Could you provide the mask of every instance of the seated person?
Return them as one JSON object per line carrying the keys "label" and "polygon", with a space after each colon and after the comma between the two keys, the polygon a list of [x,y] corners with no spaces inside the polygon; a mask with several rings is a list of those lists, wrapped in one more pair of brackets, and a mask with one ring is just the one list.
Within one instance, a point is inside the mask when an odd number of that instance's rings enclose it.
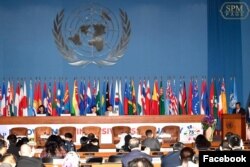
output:
{"label": "seated person", "polygon": [[68,152],[63,160],[62,165],[62,167],[79,167],[80,165],[80,158],[77,154],[77,153],[73,151],[69,151],[71,152]]}
{"label": "seated person", "polygon": [[180,166],[181,164],[180,156],[180,152],[182,149],[183,147],[184,149],[184,144],[180,142],[176,142],[178,143],[173,144],[173,151],[168,153],[168,154],[161,157],[161,167],[172,166]]}
{"label": "seated person", "polygon": [[64,148],[66,152],[72,151],[76,151],[76,149],[74,144],[72,140],[73,137],[71,133],[65,133]]}
{"label": "seated person", "polygon": [[197,136],[195,140],[195,147],[199,150],[209,150],[211,146],[211,144],[207,139],[205,136],[200,134],[200,135]]}
{"label": "seated person", "polygon": [[34,156],[34,151],[32,151],[32,148],[27,144],[23,144],[20,149],[20,157],[17,162],[17,166],[15,167],[35,167],[33,166],[39,167],[43,167],[43,164],[41,159],[36,158],[32,157]]}
{"label": "seated person", "polygon": [[87,145],[87,152],[99,152],[99,140],[95,138],[93,139],[91,139]]}
{"label": "seated person", "polygon": [[139,139],[135,138],[131,138],[129,142],[129,147],[131,150],[132,151],[128,153],[122,157],[122,165],[125,167],[127,167],[129,162],[136,158],[145,158],[149,160],[149,161],[153,161],[152,160],[151,156],[150,156],[147,154],[141,151],[141,148]]}
{"label": "seated person", "polygon": [[114,111],[113,112],[113,107],[110,103],[107,107],[107,111],[105,112],[105,116],[117,116],[120,114],[118,113]]}
{"label": "seated person", "polygon": [[243,142],[241,138],[237,135],[232,135],[228,140],[228,144],[232,151],[233,150],[235,151],[242,150],[243,146]]}
{"label": "seated person", "polygon": [[146,130],[145,135],[146,133],[146,139],[142,141],[142,145],[150,148],[151,151],[160,151],[160,141],[159,143],[158,139],[154,138],[152,130]]}
{"label": "seated person", "polygon": [[182,164],[181,167],[199,167],[197,166],[199,165],[194,163],[195,153],[193,149],[189,147],[185,147],[181,150],[180,154],[181,164]]}
{"label": "seated person", "polygon": [[16,167],[16,159],[14,155],[7,153],[3,155],[0,159],[0,167]]}
{"label": "seated person", "polygon": [[134,159],[128,163],[128,167],[153,167],[153,165],[151,161],[150,161],[146,158],[136,158]]}
{"label": "seated person", "polygon": [[83,135],[80,139],[81,147],[76,151],[79,152],[88,152],[88,150],[87,145],[89,141],[88,137],[84,136]]}
{"label": "seated person", "polygon": [[86,116],[96,116],[100,114],[97,113],[97,109],[96,105],[92,105],[94,106],[91,106],[91,112],[86,114]]}
{"label": "seated person", "polygon": [[131,151],[129,147],[129,140],[132,138],[130,134],[124,133],[123,133],[119,135],[120,139],[119,143],[117,144],[116,145],[116,151],[119,152],[129,152]]}
{"label": "seated person", "polygon": [[37,114],[47,114],[46,111],[45,106],[43,105],[41,105],[38,107]]}
{"label": "seated person", "polygon": [[7,139],[9,142],[9,146],[7,150],[7,153],[13,154],[17,159],[19,156],[19,149],[16,145],[17,141],[17,139],[16,135],[12,134],[10,134],[7,138]]}
{"label": "seated person", "polygon": [[0,139],[0,159],[7,151],[6,143],[4,139]]}

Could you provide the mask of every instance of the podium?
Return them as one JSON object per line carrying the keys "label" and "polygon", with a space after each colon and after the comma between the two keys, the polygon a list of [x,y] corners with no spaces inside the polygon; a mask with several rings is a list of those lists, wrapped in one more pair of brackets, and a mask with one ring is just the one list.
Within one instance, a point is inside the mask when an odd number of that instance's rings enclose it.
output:
{"label": "podium", "polygon": [[231,132],[240,136],[244,142],[246,139],[246,120],[245,115],[237,114],[223,114],[222,117],[222,141],[227,132]]}

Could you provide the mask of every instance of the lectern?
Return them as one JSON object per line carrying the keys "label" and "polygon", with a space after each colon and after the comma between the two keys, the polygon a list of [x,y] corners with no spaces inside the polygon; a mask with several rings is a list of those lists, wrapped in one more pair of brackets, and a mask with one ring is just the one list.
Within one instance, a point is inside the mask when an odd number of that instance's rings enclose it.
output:
{"label": "lectern", "polygon": [[238,134],[243,140],[244,142],[246,139],[246,122],[245,115],[237,114],[223,114],[222,117],[222,139],[224,138],[226,133],[229,132],[231,132],[235,134]]}

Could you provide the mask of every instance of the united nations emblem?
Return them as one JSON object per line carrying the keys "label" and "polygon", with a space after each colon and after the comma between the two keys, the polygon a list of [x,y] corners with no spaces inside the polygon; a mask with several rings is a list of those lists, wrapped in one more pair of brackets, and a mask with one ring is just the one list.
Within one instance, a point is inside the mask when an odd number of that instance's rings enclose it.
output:
{"label": "united nations emblem", "polygon": [[120,18],[119,19],[115,16],[113,12],[106,8],[96,5],[90,5],[85,8],[81,8],[73,11],[68,17],[65,17],[65,11],[63,10],[58,13],[55,18],[53,24],[54,24],[52,32],[58,49],[61,53],[64,58],[68,61],[70,65],[75,66],[85,66],[92,63],[102,66],[107,66],[114,65],[117,61],[123,57],[129,41],[131,31],[130,20],[129,20],[126,12],[121,9],[119,11]]}

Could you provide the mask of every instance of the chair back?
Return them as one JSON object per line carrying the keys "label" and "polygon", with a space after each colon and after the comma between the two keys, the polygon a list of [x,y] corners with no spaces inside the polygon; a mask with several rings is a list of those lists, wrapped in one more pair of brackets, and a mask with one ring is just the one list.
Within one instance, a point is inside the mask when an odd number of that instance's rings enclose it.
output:
{"label": "chair back", "polygon": [[13,128],[9,130],[9,134],[13,134],[17,136],[26,136],[27,138],[28,134],[28,129],[24,127],[16,127],[14,128]]}
{"label": "chair back", "polygon": [[53,128],[49,127],[43,126],[45,127],[36,127],[34,131],[34,141],[36,142],[36,146],[39,147],[43,147],[45,146],[46,138],[42,138],[43,134],[44,135],[50,136],[52,133],[52,129]]}
{"label": "chair back", "polygon": [[96,126],[87,126],[82,128],[82,133],[88,135],[89,133],[93,133],[99,140],[100,142],[101,134],[101,128]]}
{"label": "chair back", "polygon": [[103,157],[90,157],[92,158],[88,158],[86,161],[86,163],[102,163],[103,161]]}
{"label": "chair back", "polygon": [[137,133],[142,136],[141,137],[142,140],[146,138],[146,134],[145,134],[147,130],[152,130],[152,132],[155,138],[156,136],[156,127],[154,126],[139,126],[137,129]]}
{"label": "chair back", "polygon": [[131,128],[128,126],[116,126],[112,127],[112,138],[113,144],[115,144],[119,143],[120,140],[119,135],[123,133],[128,133],[128,135],[131,131]]}
{"label": "chair back", "polygon": [[66,132],[67,133],[71,133],[73,137],[72,136],[72,141],[75,142],[76,142],[76,127],[67,126],[59,128],[59,134],[60,136],[64,136]]}
{"label": "chair back", "polygon": [[179,142],[180,138],[180,127],[178,126],[165,126],[162,128],[162,132],[168,134],[172,135],[171,136],[171,138],[167,140],[162,140],[165,142],[170,143],[174,143]]}

